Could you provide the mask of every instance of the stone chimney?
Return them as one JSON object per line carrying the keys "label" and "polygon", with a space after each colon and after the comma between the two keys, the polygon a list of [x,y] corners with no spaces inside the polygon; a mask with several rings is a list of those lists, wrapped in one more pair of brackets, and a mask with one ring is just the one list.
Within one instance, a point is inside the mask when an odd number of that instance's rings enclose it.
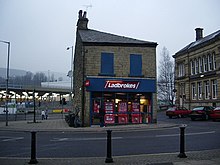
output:
{"label": "stone chimney", "polygon": [[195,29],[196,33],[196,41],[202,38],[203,38],[203,28],[197,28]]}
{"label": "stone chimney", "polygon": [[80,9],[79,13],[77,25],[77,29],[82,30],[87,30],[88,28],[88,21],[89,21],[87,17],[86,19],[86,14],[87,14],[85,10],[83,14],[83,11],[81,10]]}

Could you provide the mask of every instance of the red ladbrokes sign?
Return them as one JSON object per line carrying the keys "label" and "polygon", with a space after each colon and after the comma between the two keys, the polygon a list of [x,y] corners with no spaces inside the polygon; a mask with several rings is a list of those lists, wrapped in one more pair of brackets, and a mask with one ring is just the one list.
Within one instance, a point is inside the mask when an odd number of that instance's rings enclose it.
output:
{"label": "red ladbrokes sign", "polygon": [[104,88],[111,89],[137,89],[139,85],[139,82],[137,81],[115,81],[109,80],[108,82],[107,80]]}

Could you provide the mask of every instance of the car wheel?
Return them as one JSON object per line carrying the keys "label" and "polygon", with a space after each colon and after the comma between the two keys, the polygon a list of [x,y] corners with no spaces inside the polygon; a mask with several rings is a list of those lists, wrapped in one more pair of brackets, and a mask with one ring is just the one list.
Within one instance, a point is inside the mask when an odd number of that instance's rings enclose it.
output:
{"label": "car wheel", "polygon": [[170,119],[172,119],[172,116],[169,116]]}
{"label": "car wheel", "polygon": [[192,121],[195,121],[195,118],[191,118]]}

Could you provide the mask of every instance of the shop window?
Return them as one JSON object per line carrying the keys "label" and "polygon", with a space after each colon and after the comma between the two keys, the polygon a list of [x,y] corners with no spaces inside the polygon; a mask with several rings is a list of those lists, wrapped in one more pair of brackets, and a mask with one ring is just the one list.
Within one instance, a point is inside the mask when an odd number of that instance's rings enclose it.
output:
{"label": "shop window", "polygon": [[114,76],[114,54],[112,53],[101,53],[101,71],[100,75],[113,76]]}
{"label": "shop window", "polygon": [[[150,95],[146,94],[136,93],[123,93],[103,92],[105,93],[97,92],[93,93],[92,94],[92,105],[91,116],[90,121],[91,119],[91,124],[100,124],[100,115],[104,115],[104,123],[108,125],[117,124],[127,124],[132,123],[130,124],[143,123],[150,123],[151,121],[151,117],[152,113],[151,110]],[[100,112],[104,112],[103,114]]]}
{"label": "shop window", "polygon": [[143,76],[142,73],[142,55],[136,54],[131,54],[130,57],[130,75],[128,76],[137,76],[139,77]]}

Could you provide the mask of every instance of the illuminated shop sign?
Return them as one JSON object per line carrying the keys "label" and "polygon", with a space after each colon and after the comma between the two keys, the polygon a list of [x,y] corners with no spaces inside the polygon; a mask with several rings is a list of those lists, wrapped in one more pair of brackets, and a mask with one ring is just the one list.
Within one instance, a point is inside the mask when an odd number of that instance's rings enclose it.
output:
{"label": "illuminated shop sign", "polygon": [[139,81],[116,81],[108,80],[110,81],[106,81],[104,88],[109,89],[138,89],[139,83],[140,85]]}

